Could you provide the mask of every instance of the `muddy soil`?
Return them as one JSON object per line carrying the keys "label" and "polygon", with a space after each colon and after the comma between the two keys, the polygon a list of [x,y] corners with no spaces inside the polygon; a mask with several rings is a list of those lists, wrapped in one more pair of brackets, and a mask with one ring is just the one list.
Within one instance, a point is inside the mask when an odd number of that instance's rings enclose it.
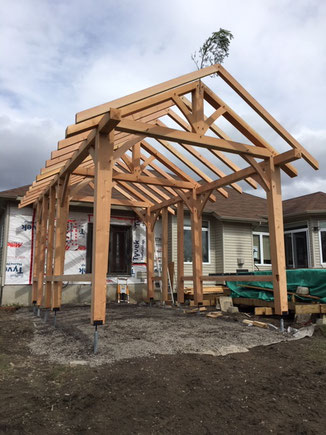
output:
{"label": "muddy soil", "polygon": [[[123,307],[110,307],[109,314],[111,322],[100,330],[99,353],[95,358],[91,353],[93,328],[89,325],[89,308],[73,308],[59,314],[56,331],[51,324],[53,318],[46,324],[26,310],[20,310],[15,313],[0,312],[0,433],[17,434],[131,434],[172,434],[326,434],[326,339],[321,329],[314,337],[300,340],[277,342],[285,338],[277,332],[246,327],[241,322],[241,315],[215,319],[186,315],[176,310]],[[235,346],[249,351],[222,356],[227,346]],[[188,335],[194,336],[192,341],[188,339]]]}

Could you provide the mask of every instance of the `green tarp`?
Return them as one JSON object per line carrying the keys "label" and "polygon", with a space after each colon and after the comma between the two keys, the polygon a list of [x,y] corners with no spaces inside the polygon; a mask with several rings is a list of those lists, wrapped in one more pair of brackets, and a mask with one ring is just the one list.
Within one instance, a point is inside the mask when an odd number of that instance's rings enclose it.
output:
{"label": "green tarp", "polygon": [[[298,286],[309,287],[311,295],[320,297],[320,303],[326,303],[326,269],[295,269],[295,270],[286,270],[287,278],[287,287],[288,291],[295,292]],[[273,301],[273,294],[269,292],[245,288],[248,285],[269,289],[273,289],[273,283],[271,282],[258,281],[250,282],[235,282],[227,281],[226,283],[231,292],[231,297],[239,297],[259,299],[267,301]],[[271,275],[270,271],[258,271],[253,273],[256,275]],[[308,301],[307,297],[300,299]]]}

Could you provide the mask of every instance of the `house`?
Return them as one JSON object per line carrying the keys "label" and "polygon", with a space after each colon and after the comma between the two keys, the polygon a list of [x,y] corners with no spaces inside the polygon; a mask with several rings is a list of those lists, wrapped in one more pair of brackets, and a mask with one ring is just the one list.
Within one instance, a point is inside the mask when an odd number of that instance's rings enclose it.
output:
{"label": "house", "polygon": [[[215,202],[206,204],[203,215],[202,228],[203,274],[207,275],[215,273],[234,273],[240,270],[271,270],[266,200],[247,193],[240,194],[231,188],[227,188],[228,198],[218,195]],[[29,185],[18,188],[0,192],[0,259],[1,301],[3,305],[16,303],[26,305],[31,303],[32,271],[32,252],[35,248],[35,213],[32,207],[18,208],[18,202],[28,189]],[[284,231],[287,268],[321,268],[326,266],[326,193],[319,192],[283,201]],[[109,298],[115,299],[118,278],[127,277],[132,300],[142,300],[146,295],[146,230],[134,212],[122,206],[112,206],[112,218],[111,222],[109,264],[107,284]],[[88,203],[73,201],[71,205],[67,228],[65,266],[65,274],[84,274],[91,269],[92,224],[93,209]],[[67,283],[63,289],[63,303],[89,302],[91,293],[89,283]],[[185,209],[184,230],[184,269],[186,277],[192,273],[190,217]],[[175,215],[169,214],[169,262],[177,263],[177,219]],[[158,273],[161,266],[161,220],[155,224],[155,268]],[[158,285],[155,298],[161,298]]]}

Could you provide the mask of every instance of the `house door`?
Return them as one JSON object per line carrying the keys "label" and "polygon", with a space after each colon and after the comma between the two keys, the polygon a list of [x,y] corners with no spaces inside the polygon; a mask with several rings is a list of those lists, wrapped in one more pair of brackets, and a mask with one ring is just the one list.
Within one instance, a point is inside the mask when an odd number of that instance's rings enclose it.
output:
{"label": "house door", "polygon": [[131,271],[131,226],[111,225],[110,228],[109,260],[109,274],[115,274],[130,275]]}
{"label": "house door", "polygon": [[[110,241],[109,246],[108,269],[108,274],[117,275],[131,275],[132,250],[132,230],[131,226],[117,225],[110,225]],[[88,226],[86,260],[86,273],[92,273],[92,252],[93,230],[93,224],[89,222]]]}
{"label": "house door", "polygon": [[307,230],[295,230],[286,232],[284,236],[285,238],[286,269],[301,268],[309,268],[308,253],[308,249]]}

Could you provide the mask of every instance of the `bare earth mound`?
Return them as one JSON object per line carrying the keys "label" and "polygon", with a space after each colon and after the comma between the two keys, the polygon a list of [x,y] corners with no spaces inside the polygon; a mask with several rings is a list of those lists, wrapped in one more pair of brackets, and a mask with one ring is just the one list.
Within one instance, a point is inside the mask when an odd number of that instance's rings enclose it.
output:
{"label": "bare earth mound", "polygon": [[326,339],[322,336],[278,343],[284,337],[277,332],[247,327],[240,323],[241,316],[224,319],[213,319],[187,315],[172,309],[123,306],[109,308],[109,324],[100,329],[99,355],[92,355],[93,328],[89,324],[89,308],[68,308],[59,313],[57,329],[37,318],[26,310],[20,310],[15,314],[0,312],[1,385],[0,390],[0,433],[17,434],[126,433],[234,434],[279,433],[320,434],[325,432],[326,411],[324,404],[326,400]]}

